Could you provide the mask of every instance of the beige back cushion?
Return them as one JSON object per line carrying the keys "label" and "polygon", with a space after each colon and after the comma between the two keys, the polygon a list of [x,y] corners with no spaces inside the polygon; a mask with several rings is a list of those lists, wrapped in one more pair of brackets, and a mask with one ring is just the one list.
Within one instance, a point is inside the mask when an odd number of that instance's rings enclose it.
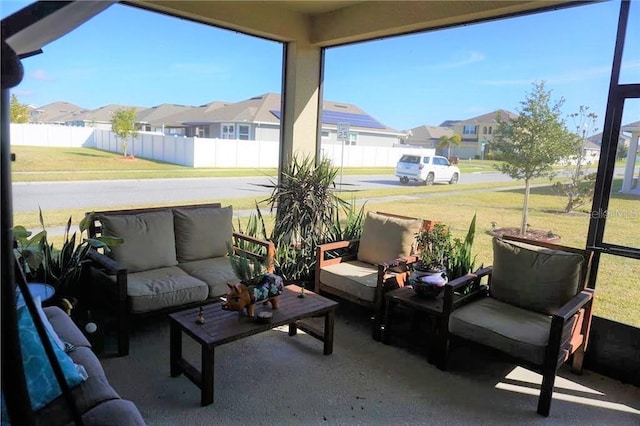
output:
{"label": "beige back cushion", "polygon": [[584,257],[580,254],[548,249],[523,243],[503,240],[494,237],[493,242],[494,261],[490,287],[491,296],[504,302],[541,313],[551,314],[575,296],[581,288],[581,273]]}
{"label": "beige back cushion", "polygon": [[112,248],[111,255],[117,262],[127,268],[128,272],[136,272],[177,265],[173,220],[173,213],[169,210],[163,211],[126,215],[113,215],[103,214],[98,217],[102,225],[102,235],[119,237],[124,240],[122,244]]}
{"label": "beige back cushion", "polygon": [[232,223],[232,206],[221,208],[212,207],[188,209],[174,209],[176,244],[177,258],[179,262],[187,262],[223,256],[227,254],[227,243],[231,243],[233,230]]}
{"label": "beige back cushion", "polygon": [[364,223],[359,245],[357,256],[357,260],[372,264],[381,264],[395,259],[413,254],[415,245],[415,236],[420,229],[423,221],[419,219],[405,219],[388,216],[372,212],[368,212]]}

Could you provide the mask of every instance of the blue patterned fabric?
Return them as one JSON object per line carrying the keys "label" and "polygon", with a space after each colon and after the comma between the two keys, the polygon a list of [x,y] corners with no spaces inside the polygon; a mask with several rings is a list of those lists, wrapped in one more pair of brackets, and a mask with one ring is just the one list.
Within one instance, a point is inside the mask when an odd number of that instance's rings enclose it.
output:
{"label": "blue patterned fabric", "polygon": [[249,286],[248,288],[252,304],[253,303],[268,299],[282,294],[283,288],[283,281],[280,276],[273,274],[267,273],[259,286]]}
{"label": "blue patterned fabric", "polygon": [[[32,408],[37,410],[43,407],[60,395],[62,391],[55,377],[54,373],[36,329],[32,318],[26,306],[22,306],[17,309],[19,335],[26,381]],[[69,386],[73,387],[79,384],[87,378],[86,370],[82,366],[76,365],[70,357],[54,343],[53,339],[49,336],[55,354],[59,361],[62,370]],[[3,403],[3,418],[5,412]]]}

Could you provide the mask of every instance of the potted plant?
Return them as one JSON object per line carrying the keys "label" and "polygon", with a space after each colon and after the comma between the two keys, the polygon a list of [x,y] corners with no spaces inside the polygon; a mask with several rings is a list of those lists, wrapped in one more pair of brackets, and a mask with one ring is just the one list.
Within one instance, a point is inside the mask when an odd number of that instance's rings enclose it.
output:
{"label": "potted plant", "polygon": [[438,295],[448,280],[447,275],[447,267],[452,250],[452,240],[448,225],[437,223],[435,225],[427,229],[421,231],[416,235],[416,239],[418,251],[418,260],[414,266],[413,270],[408,279],[414,290],[419,296],[428,297],[434,297]]}
{"label": "potted plant", "polygon": [[88,256],[91,249],[102,249],[108,253],[112,247],[124,242],[121,238],[105,236],[94,238],[82,238],[93,218],[92,214],[86,215],[79,225],[79,233],[70,234],[72,218],[67,221],[62,241],[62,246],[58,250],[53,243],[48,242],[48,235],[44,222],[41,209],[39,215],[39,220],[43,230],[34,235],[23,226],[14,227],[13,232],[16,243],[16,258],[23,271],[28,282],[39,282],[51,285],[54,289],[58,298],[73,297],[77,295],[80,290],[78,286],[84,264],[91,261]]}
{"label": "potted plant", "polygon": [[262,186],[271,188],[272,193],[264,202],[270,205],[272,210],[276,209],[274,226],[270,236],[266,235],[264,222],[260,211],[257,207],[257,217],[262,223],[263,237],[274,242],[276,249],[275,263],[276,273],[286,280],[302,286],[307,282],[312,282],[315,268],[317,245],[325,242],[329,231],[334,229],[336,211],[349,204],[337,196],[335,180],[339,170],[331,166],[330,161],[325,158],[316,164],[314,158],[308,156],[301,159],[295,157],[283,170],[279,180]]}

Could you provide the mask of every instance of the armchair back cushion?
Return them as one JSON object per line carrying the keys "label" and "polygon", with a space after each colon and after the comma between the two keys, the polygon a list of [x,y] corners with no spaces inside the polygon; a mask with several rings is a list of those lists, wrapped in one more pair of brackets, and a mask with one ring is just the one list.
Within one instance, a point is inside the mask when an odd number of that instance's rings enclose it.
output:
{"label": "armchair back cushion", "polygon": [[123,243],[112,248],[110,255],[130,272],[144,271],[157,268],[174,266],[178,264],[176,257],[173,214],[170,210],[127,215],[100,215],[99,219],[102,224],[102,235],[119,237],[123,239]]}
{"label": "armchair back cushion", "polygon": [[490,293],[493,298],[522,308],[550,315],[573,297],[580,291],[582,267],[585,258],[579,254],[545,248],[518,242],[507,241],[497,238],[493,238],[493,269],[490,286]]}
{"label": "armchair back cushion", "polygon": [[228,251],[227,244],[231,244],[233,230],[232,221],[232,206],[221,208],[174,209],[176,244],[176,254],[179,262],[188,262],[226,256]]}
{"label": "armchair back cushion", "polygon": [[398,258],[412,255],[415,247],[415,236],[422,226],[423,221],[419,219],[410,219],[400,218],[372,212],[368,212],[364,223],[358,248],[357,259],[362,262],[373,264],[381,264]]}

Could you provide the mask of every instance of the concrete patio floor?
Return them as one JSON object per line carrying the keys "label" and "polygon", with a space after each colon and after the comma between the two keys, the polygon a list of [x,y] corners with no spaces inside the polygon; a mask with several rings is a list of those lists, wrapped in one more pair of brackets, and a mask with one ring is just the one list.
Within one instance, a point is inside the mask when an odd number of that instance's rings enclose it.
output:
{"label": "concrete patio floor", "polygon": [[[336,317],[334,352],[331,356],[322,356],[322,343],[303,333],[289,338],[286,328],[279,328],[216,348],[214,405],[200,407],[200,390],[183,376],[172,378],[169,374],[169,321],[163,317],[137,322],[132,332],[131,355],[121,358],[103,358],[102,362],[111,384],[121,396],[135,402],[149,425],[284,425],[330,424],[353,425],[389,424],[398,425],[428,424],[433,425],[498,424],[624,425],[640,424],[640,388],[586,370],[582,376],[573,374],[565,366],[559,371],[550,417],[544,418],[536,413],[540,376],[514,363],[497,352],[469,344],[457,344],[452,348],[448,372],[442,372],[427,362],[424,341],[397,337],[390,346],[372,340],[366,312],[356,306],[340,305]],[[183,356],[199,366],[200,349],[189,337],[183,337]]]}

